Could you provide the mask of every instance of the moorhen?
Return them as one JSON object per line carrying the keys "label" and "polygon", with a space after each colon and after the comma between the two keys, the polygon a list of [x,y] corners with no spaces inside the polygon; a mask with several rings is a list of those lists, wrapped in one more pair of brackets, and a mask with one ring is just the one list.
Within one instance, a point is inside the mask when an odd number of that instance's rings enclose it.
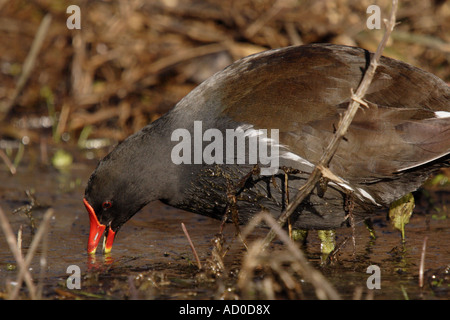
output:
{"label": "moorhen", "polygon": [[[90,219],[88,252],[94,253],[104,230],[105,232],[104,252],[110,252],[115,235],[121,226],[149,202],[159,200],[174,207],[215,218],[244,223],[261,210],[267,210],[277,218],[285,207],[289,193],[292,198],[299,187],[303,185],[328,144],[338,125],[341,115],[348,107],[352,89],[356,90],[370,62],[372,53],[360,48],[329,44],[312,44],[271,50],[245,57],[207,79],[185,97],[169,112],[120,143],[100,162],[87,183],[84,200]],[[357,223],[377,211],[388,207],[394,201],[415,190],[437,169],[450,164],[450,88],[438,77],[405,63],[382,56],[371,85],[364,99],[369,106],[358,111],[329,166],[339,180],[320,183],[290,217],[293,229],[333,229],[347,224],[346,200],[350,194],[354,201],[353,215]],[[228,213],[232,207],[238,218]]]}

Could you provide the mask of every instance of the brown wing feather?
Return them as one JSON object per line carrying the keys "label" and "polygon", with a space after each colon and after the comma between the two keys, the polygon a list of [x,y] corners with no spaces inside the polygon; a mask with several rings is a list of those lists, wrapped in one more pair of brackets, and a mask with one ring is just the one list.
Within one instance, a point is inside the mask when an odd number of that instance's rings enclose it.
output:
{"label": "brown wing feather", "polygon": [[[313,163],[317,162],[330,140],[339,121],[339,114],[345,111],[350,100],[352,89],[356,89],[370,60],[370,54],[365,50],[356,48],[322,44],[288,48],[247,59],[229,67],[219,98],[227,107],[222,110],[224,116],[243,122],[252,123],[257,128],[280,129],[280,143],[291,146],[291,151]],[[365,179],[386,177],[398,171],[425,163],[450,152],[450,118],[436,119],[434,111],[450,111],[450,89],[443,81],[431,74],[404,63],[383,57],[374,79],[365,98],[369,103],[369,109],[358,112],[346,136],[331,163],[332,170],[337,174],[344,173],[347,178]],[[241,90],[244,85],[248,90]]]}

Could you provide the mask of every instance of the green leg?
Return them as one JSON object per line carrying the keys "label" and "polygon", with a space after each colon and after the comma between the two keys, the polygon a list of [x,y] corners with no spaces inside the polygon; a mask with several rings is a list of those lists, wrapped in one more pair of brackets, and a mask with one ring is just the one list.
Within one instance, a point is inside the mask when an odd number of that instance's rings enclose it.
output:
{"label": "green leg", "polygon": [[374,230],[372,222],[370,219],[366,219],[365,221],[364,219],[364,223],[369,232],[370,235],[373,240],[377,239],[376,238],[375,230]]}
{"label": "green leg", "polygon": [[292,240],[300,242],[303,244],[307,243],[306,242],[306,239],[308,234],[308,230],[298,229],[293,229],[291,234]]}
{"label": "green leg", "polygon": [[335,239],[335,230],[318,230],[318,236],[321,241],[321,245],[322,259],[325,260],[328,256],[335,248],[336,244]]}
{"label": "green leg", "polygon": [[413,211],[415,204],[413,195],[410,193],[393,202],[390,207],[389,213],[389,217],[393,224],[393,226],[401,232],[402,240],[405,241],[405,225],[408,223]]}
{"label": "green leg", "polygon": [[[318,230],[318,236],[321,242],[321,247],[322,259],[325,260],[328,256],[335,248],[336,243],[335,240],[335,230]],[[296,229],[292,229],[292,240],[301,242],[304,244],[306,240],[308,234],[308,230]]]}

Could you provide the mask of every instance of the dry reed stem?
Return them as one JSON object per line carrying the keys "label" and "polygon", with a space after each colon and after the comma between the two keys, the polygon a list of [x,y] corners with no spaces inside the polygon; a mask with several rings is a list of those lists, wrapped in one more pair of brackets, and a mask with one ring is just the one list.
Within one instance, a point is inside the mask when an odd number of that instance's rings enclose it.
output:
{"label": "dry reed stem", "polygon": [[[315,289],[317,297],[320,299],[326,299],[339,300],[341,299],[338,293],[328,281],[320,272],[310,265],[308,260],[300,249],[296,244],[282,228],[272,216],[265,212],[262,212],[257,215],[247,224],[241,235],[245,238],[250,234],[253,229],[263,221],[273,230],[278,237],[285,245],[290,255],[298,264],[299,270],[306,279],[311,282]],[[248,268],[253,268],[258,255],[262,252],[265,245],[264,240],[252,243],[246,256],[240,274],[238,282],[238,286],[245,287],[243,284],[248,278],[252,271]]]}
{"label": "dry reed stem", "polygon": [[[44,238],[44,243],[41,258],[41,262],[46,260],[46,255],[47,247],[46,242],[48,227],[50,219],[53,215],[53,209],[49,209],[44,215],[43,219],[39,228],[32,241],[25,259],[24,258],[19,247],[18,242],[13,232],[10,224],[3,210],[0,207],[0,223],[11,251],[19,267],[19,273],[17,277],[16,284],[12,292],[7,299],[13,300],[17,298],[23,281],[25,281],[29,291],[30,297],[33,300],[40,299],[42,292],[42,281],[37,289],[33,282],[30,272],[27,270],[42,238]],[[41,281],[43,274],[45,265],[41,264]]]}
{"label": "dry reed stem", "polygon": [[197,265],[200,271],[202,268],[202,266],[199,258],[195,248],[192,241],[191,240],[187,230],[184,224],[185,223],[181,223],[182,228],[184,233],[187,238],[197,263]]}
{"label": "dry reed stem", "polygon": [[422,249],[420,262],[419,275],[419,287],[422,288],[424,283],[423,282],[424,274],[425,256],[428,238],[427,235],[424,239]]}
{"label": "dry reed stem", "polygon": [[10,160],[9,158],[4,151],[0,149],[0,156],[1,157],[5,164],[8,168],[10,172],[10,173],[14,175],[17,171],[17,170],[14,165]]}
{"label": "dry reed stem", "polygon": [[42,239],[42,250],[40,268],[40,279],[37,291],[37,299],[41,298],[43,284],[42,280],[46,265],[46,255],[48,247],[47,241],[48,235],[48,230],[49,222],[54,213],[53,209],[48,209],[44,215],[43,219],[33,239],[29,248],[25,259],[23,268],[20,269],[19,274],[16,281],[17,283],[13,292],[10,298],[11,300],[16,298],[18,294],[23,280],[24,274],[23,270],[27,270]]}
{"label": "dry reed stem", "polygon": [[12,97],[7,104],[0,109],[0,120],[3,120],[9,112],[26,83],[31,74],[36,61],[37,56],[41,48],[50,25],[52,18],[48,12],[43,18],[39,27],[37,31],[30,50],[27,56],[23,65],[23,71],[18,79],[16,87],[13,93]]}
{"label": "dry reed stem", "polygon": [[5,235],[7,242],[14,257],[19,267],[20,272],[23,272],[26,284],[29,290],[31,299],[36,299],[36,289],[33,283],[32,277],[28,270],[24,267],[25,263],[23,257],[20,253],[17,245],[17,241],[7,218],[2,209],[0,207],[0,221],[1,227]]}
{"label": "dry reed stem", "polygon": [[[371,60],[370,64],[364,75],[363,79],[357,89],[356,93],[352,94],[352,99],[347,110],[344,115],[330,143],[324,152],[319,162],[315,167],[305,184],[301,187],[296,195],[284,212],[280,216],[277,221],[279,226],[284,226],[290,216],[312,190],[323,175],[320,167],[327,168],[339,145],[340,141],[347,131],[356,113],[360,107],[360,103],[365,95],[373,79],[379,60],[396,23],[396,15],[398,4],[398,0],[393,0],[390,16],[389,20],[385,21],[386,29],[383,38],[379,44],[377,49]],[[272,229],[267,235],[265,239],[265,248],[275,238],[275,231]]]}

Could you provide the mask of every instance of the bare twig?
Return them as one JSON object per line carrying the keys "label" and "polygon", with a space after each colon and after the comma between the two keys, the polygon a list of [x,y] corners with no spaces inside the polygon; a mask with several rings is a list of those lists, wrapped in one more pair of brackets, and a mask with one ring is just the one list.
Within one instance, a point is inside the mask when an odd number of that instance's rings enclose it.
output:
{"label": "bare twig", "polygon": [[[386,28],[384,36],[371,60],[370,64],[364,75],[363,79],[357,89],[356,93],[352,94],[352,99],[347,110],[344,115],[341,122],[330,143],[324,152],[320,160],[314,169],[306,182],[299,190],[295,197],[289,204],[285,211],[281,214],[277,221],[279,226],[284,226],[289,217],[302,202],[308,194],[310,194],[316,184],[322,176],[321,168],[327,168],[337,149],[342,138],[346,133],[356,113],[360,106],[360,103],[365,95],[373,79],[379,60],[396,23],[396,16],[398,1],[392,0],[392,7],[389,20],[385,20]],[[275,237],[275,230],[272,228],[265,238],[265,248]]]}
{"label": "bare twig", "polygon": [[190,245],[192,251],[196,260],[198,268],[201,269],[202,269],[202,266],[200,260],[193,244],[191,240],[187,230],[184,224],[185,223],[181,223],[181,224],[183,231],[187,238]]}

